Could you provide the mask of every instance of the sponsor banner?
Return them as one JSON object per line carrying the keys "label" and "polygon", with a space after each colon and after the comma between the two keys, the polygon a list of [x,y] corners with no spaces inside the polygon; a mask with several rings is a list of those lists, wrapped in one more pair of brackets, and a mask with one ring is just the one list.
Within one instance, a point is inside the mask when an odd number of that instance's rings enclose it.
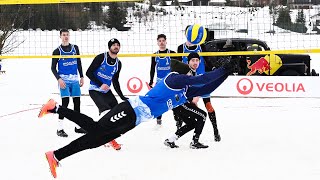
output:
{"label": "sponsor banner", "polygon": [[[233,97],[320,97],[320,78],[316,76],[242,76],[229,76],[222,85],[211,94],[212,96]],[[149,90],[150,72],[151,58],[140,57],[142,58],[133,58],[122,60],[122,64],[123,64],[119,80],[121,89],[125,95],[143,95]],[[155,73],[154,82],[156,81],[156,75]]]}
{"label": "sponsor banner", "polygon": [[290,76],[292,77],[286,76],[229,76],[227,80],[214,92],[210,95],[215,96],[220,96],[253,97],[320,97],[320,78],[315,76]]}
{"label": "sponsor banner", "polygon": [[[151,58],[146,57],[143,57],[139,58],[118,58],[121,60],[122,64],[122,69],[120,73],[119,81],[121,89],[125,95],[143,95],[147,93],[150,88],[148,84],[149,84],[150,78],[150,74]],[[156,74],[155,72],[154,81],[155,83],[156,81]]]}

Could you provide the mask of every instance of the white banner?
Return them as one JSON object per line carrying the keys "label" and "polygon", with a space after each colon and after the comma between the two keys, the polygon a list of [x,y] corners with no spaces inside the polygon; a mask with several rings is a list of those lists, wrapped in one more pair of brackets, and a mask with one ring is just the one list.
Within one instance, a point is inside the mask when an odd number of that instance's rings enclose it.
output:
{"label": "white banner", "polygon": [[[290,76],[292,77],[284,76],[229,76],[227,80],[215,91],[211,94],[212,96],[235,97],[320,97],[320,77],[312,76]],[[126,95],[144,95],[150,88],[148,84],[150,80],[150,70],[151,60],[148,58],[142,58],[138,59],[134,58],[123,60],[123,68],[120,75],[120,83],[122,91]]]}
{"label": "white banner", "polygon": [[[212,96],[233,97],[309,97],[320,97],[320,77],[316,76],[229,76],[222,85],[211,94]],[[143,95],[147,93],[149,89],[150,74],[151,58],[142,57],[140,58],[128,58],[121,60],[122,64],[122,68],[119,79],[121,89],[124,95]],[[89,80],[86,78],[86,82],[82,90],[83,93],[88,93]],[[113,90],[114,94],[118,94]],[[154,82],[157,80],[154,77]]]}
{"label": "white banner", "polygon": [[320,78],[315,76],[229,76],[227,80],[215,91],[210,95],[215,96],[224,96],[247,97],[309,97],[320,97]]}
{"label": "white banner", "polygon": [[[124,60],[120,59],[122,63],[122,71],[121,69],[119,80],[121,89],[124,95],[143,95],[147,93],[150,87],[148,86],[150,79],[150,74],[151,58],[141,57],[143,58],[128,58]],[[154,82],[156,82],[156,74],[155,72]]]}

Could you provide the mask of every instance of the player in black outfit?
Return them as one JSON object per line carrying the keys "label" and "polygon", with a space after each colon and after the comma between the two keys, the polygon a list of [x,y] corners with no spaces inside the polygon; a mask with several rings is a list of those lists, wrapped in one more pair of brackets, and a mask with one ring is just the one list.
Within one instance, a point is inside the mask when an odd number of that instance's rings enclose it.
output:
{"label": "player in black outfit", "polygon": [[[214,109],[211,103],[210,97],[205,97],[207,98],[203,98],[203,101],[207,110],[209,118],[212,124],[214,132],[215,140],[217,142],[221,140],[221,139],[217,125],[216,114]],[[178,53],[186,53],[184,49],[184,45],[190,51],[194,50],[200,47],[197,46],[199,45],[194,45],[189,42],[186,42],[178,46],[177,54]],[[201,57],[204,59],[206,72],[207,72],[211,71],[214,67],[213,63],[209,61],[209,59],[205,56]],[[177,122],[177,128],[181,127],[182,123],[183,122],[179,121],[179,118],[174,115],[175,119]],[[206,52],[206,49],[204,44],[201,44],[200,46],[201,52]],[[178,57],[177,59],[181,61],[182,61],[182,57]],[[187,26],[186,29],[187,31],[187,28],[190,26]]]}
{"label": "player in black outfit", "polygon": [[[176,145],[175,142],[179,138],[193,129],[194,129],[193,139],[189,147],[193,149],[208,148],[208,146],[203,144],[199,142],[199,138],[202,132],[205,123],[206,117],[207,116],[206,112],[201,109],[197,106],[197,103],[199,99],[199,97],[195,97],[187,100],[189,101],[178,107],[173,109],[174,114],[177,121],[181,122],[181,121],[185,123],[183,126],[178,128],[174,135],[173,135],[169,138],[165,140],[164,144],[172,148],[176,148],[180,147]],[[196,73],[197,68],[199,67],[200,59],[199,55],[196,53],[190,53],[188,56],[188,63],[189,67],[192,71],[193,75],[197,74]]]}

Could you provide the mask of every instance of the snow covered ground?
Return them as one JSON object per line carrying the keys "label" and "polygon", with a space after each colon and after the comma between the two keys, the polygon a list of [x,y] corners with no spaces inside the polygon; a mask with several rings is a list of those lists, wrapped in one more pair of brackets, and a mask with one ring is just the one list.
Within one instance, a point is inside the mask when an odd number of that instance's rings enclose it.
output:
{"label": "snow covered ground", "polygon": [[[82,152],[62,161],[62,167],[58,169],[59,179],[69,180],[74,179],[83,180],[87,179],[104,180],[146,180],[153,179],[157,180],[168,179],[188,180],[199,179],[217,179],[222,180],[237,179],[250,180],[263,179],[267,180],[298,179],[316,180],[320,178],[320,144],[319,118],[320,99],[297,99],[217,98],[212,100],[217,113],[218,123],[222,138],[221,143],[214,142],[213,132],[211,122],[207,120],[201,139],[203,143],[208,144],[210,148],[203,150],[195,150],[189,149],[192,133],[188,134],[177,142],[179,149],[169,149],[163,145],[163,141],[175,131],[175,127],[172,112],[166,113],[163,117],[164,122],[162,128],[157,128],[155,121],[144,123],[118,139],[123,145],[122,151],[117,152],[112,149],[102,147],[92,150]],[[37,119],[38,108],[50,98],[54,98],[59,101],[59,96],[53,93],[57,92],[56,82],[51,74],[49,61],[29,60],[21,59],[7,62],[7,74],[0,76],[0,115],[1,179],[7,180],[30,179],[38,180],[51,179],[44,155],[46,151],[56,149],[68,143],[79,136],[73,132],[74,124],[65,120],[66,132],[71,136],[64,139],[56,136],[57,116],[49,115],[42,119]],[[82,96],[82,112],[96,119],[98,112],[91,99],[87,96]],[[84,69],[88,68],[88,61],[84,61]],[[204,108],[201,102],[199,107]],[[83,93],[87,90],[83,88]]]}

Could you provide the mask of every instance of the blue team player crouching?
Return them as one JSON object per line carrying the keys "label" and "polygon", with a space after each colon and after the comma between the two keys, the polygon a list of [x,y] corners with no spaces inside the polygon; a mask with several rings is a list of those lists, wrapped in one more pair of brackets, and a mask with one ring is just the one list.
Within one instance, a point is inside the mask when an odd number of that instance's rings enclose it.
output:
{"label": "blue team player crouching", "polygon": [[[176,71],[170,73],[144,96],[137,96],[129,99],[119,104],[113,108],[96,122],[91,118],[83,114],[61,106],[51,99],[42,107],[38,116],[39,118],[49,113],[56,113],[65,117],[78,125],[88,132],[84,135],[73,141],[69,144],[57,150],[45,153],[52,175],[55,179],[57,176],[56,169],[60,161],[72,155],[84,150],[96,148],[110,141],[119,137],[137,126],[142,122],[148,121],[163,114],[167,111],[186,103],[188,98],[209,94],[222,84],[229,74],[231,74],[237,63],[233,60],[227,60],[229,61],[220,62],[220,68],[215,69],[215,70],[199,76],[186,75],[190,70],[189,66],[180,62],[172,63],[172,71]],[[201,86],[195,86],[193,85],[203,85]]]}

